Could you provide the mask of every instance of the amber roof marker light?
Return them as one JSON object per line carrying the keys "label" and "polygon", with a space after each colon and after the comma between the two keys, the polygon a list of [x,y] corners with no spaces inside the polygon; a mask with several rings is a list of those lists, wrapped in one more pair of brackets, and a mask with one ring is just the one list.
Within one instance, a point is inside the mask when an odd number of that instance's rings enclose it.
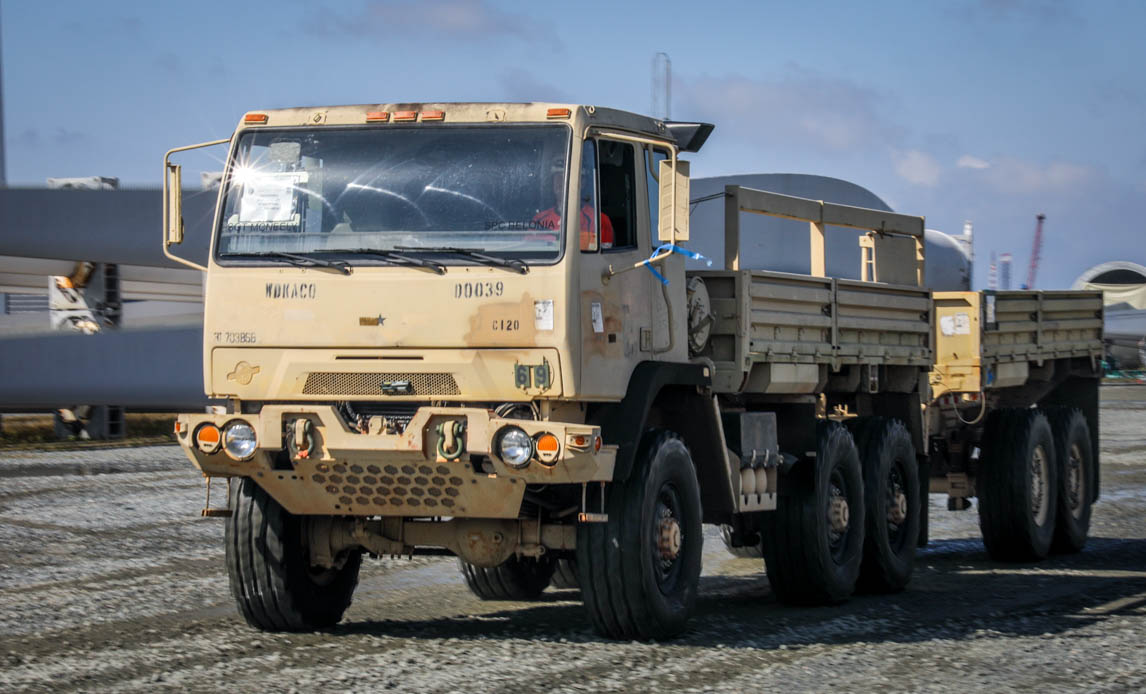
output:
{"label": "amber roof marker light", "polygon": [[571,109],[567,108],[551,108],[547,110],[547,118],[553,119],[558,118],[569,118],[571,115]]}
{"label": "amber roof marker light", "polygon": [[264,113],[247,113],[244,117],[244,124],[265,124],[268,122],[269,118],[268,114]]}
{"label": "amber roof marker light", "polygon": [[375,111],[366,113],[366,122],[388,122],[390,119],[390,113],[386,111]]}

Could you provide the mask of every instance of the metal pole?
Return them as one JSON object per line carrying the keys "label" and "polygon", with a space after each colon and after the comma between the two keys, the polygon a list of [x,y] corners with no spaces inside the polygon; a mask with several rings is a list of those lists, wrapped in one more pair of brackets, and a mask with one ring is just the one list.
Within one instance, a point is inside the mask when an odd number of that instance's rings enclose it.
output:
{"label": "metal pole", "polygon": [[[4,126],[3,91],[3,58],[2,43],[0,43],[0,188],[6,187],[6,158],[4,146]],[[0,17],[2,17],[2,5],[0,5]],[[2,30],[2,21],[0,21],[0,30]]]}

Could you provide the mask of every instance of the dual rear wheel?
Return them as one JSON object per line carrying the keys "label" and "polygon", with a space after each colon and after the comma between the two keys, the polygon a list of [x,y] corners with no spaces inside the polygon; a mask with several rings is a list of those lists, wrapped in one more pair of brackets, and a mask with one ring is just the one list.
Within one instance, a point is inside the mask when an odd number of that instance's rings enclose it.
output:
{"label": "dual rear wheel", "polygon": [[1034,561],[1045,558],[1050,552],[1078,552],[1083,548],[1088,534],[1095,479],[1090,432],[1084,415],[1075,408],[1061,408],[1053,410],[1023,409],[1002,410],[992,414],[985,426],[983,437],[983,454],[976,481],[981,532],[988,555],[1001,561]]}
{"label": "dual rear wheel", "polygon": [[765,519],[763,547],[768,578],[775,594],[784,603],[806,605],[841,603],[858,588],[867,592],[899,591],[909,582],[920,525],[920,490],[914,446],[907,428],[897,419],[867,418],[856,421],[854,435],[838,422],[821,422],[815,459],[797,465],[787,477],[790,493],[779,498],[777,510]]}

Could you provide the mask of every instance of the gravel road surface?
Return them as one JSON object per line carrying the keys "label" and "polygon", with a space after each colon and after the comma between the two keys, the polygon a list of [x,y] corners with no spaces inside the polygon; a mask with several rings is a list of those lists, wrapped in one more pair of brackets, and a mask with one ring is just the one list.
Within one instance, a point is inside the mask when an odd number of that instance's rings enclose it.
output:
{"label": "gravel road surface", "polygon": [[1091,539],[1083,553],[1032,564],[997,564],[985,557],[974,510],[949,514],[943,496],[931,496],[932,543],[919,557],[910,589],[896,596],[858,597],[839,607],[799,609],[780,606],[770,592],[760,560],[733,558],[725,552],[716,529],[707,528],[701,599],[689,633],[672,642],[655,644],[604,641],[591,632],[575,591],[549,591],[537,603],[482,603],[466,591],[452,559],[370,560],[344,624],[325,633],[276,635],[254,632],[239,619],[229,596],[222,551],[223,520],[198,518],[203,501],[203,483],[175,446],[46,452],[0,452],[0,691],[393,691],[413,692],[814,691],[1146,691],[1146,390],[1105,388],[1102,416],[1103,498],[1095,508]]}

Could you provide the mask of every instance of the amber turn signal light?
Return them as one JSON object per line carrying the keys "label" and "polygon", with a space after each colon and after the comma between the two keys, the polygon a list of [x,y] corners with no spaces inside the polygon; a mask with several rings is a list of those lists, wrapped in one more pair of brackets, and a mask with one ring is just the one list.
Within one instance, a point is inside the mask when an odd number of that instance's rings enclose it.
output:
{"label": "amber turn signal light", "polygon": [[215,453],[220,449],[222,438],[221,430],[216,425],[209,423],[205,423],[196,430],[194,437],[195,444],[198,449],[205,454],[211,454]]}
{"label": "amber turn signal light", "polygon": [[560,444],[556,436],[550,433],[541,433],[535,437],[534,446],[536,456],[539,462],[547,465],[556,462],[560,451]]}

